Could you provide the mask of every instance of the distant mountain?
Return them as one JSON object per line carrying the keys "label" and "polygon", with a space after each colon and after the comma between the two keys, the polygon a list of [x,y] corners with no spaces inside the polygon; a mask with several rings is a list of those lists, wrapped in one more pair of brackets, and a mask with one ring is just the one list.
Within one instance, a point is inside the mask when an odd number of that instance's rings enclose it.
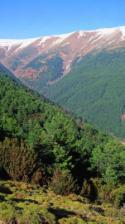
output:
{"label": "distant mountain", "polygon": [[[111,50],[125,46],[125,27],[117,27],[119,28],[98,29],[98,30],[74,32],[67,34],[48,36],[37,38],[21,40],[0,40],[0,61],[10,69],[15,72],[16,76],[26,79],[33,79],[40,78],[44,74],[48,72],[49,66],[52,63],[55,68],[60,65],[60,69],[57,75],[62,76],[68,73],[71,69],[75,61],[82,58],[89,53],[95,50],[97,51],[101,49],[105,49]],[[53,78],[48,78],[48,82],[60,78],[57,76]]]}
{"label": "distant mountain", "polygon": [[67,109],[96,125],[97,127],[112,133],[123,138],[125,137],[125,96],[124,91],[125,68],[124,64],[125,58],[125,27],[117,27],[115,28],[111,28],[86,31],[82,31],[66,34],[49,36],[26,40],[0,40],[0,62],[6,66],[10,70],[27,85],[48,97]]}

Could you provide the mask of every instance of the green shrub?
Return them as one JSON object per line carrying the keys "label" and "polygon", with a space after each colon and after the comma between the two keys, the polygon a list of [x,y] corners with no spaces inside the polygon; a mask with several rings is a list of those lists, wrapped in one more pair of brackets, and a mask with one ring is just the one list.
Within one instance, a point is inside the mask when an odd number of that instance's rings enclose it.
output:
{"label": "green shrub", "polygon": [[59,224],[85,224],[88,223],[83,220],[79,218],[75,217],[71,217],[67,218],[63,218],[59,220]]}
{"label": "green shrub", "polygon": [[25,207],[23,213],[18,220],[19,224],[39,224],[43,223],[48,224],[53,224],[57,223],[55,221],[55,216],[49,212],[48,211],[48,210],[44,208],[40,209],[42,208],[40,206],[30,205],[27,207],[29,208]]}
{"label": "green shrub", "polygon": [[111,200],[114,206],[118,208],[122,207],[125,203],[125,185],[121,186],[120,187],[116,189],[111,192]]}
{"label": "green shrub", "polygon": [[112,189],[110,185],[106,184],[105,185],[102,181],[102,179],[98,178],[91,178],[91,180],[93,184],[95,190],[96,196],[96,201],[100,203],[101,202],[109,202],[111,199],[111,191]]}
{"label": "green shrub", "polygon": [[84,196],[85,197],[89,197],[91,192],[91,188],[90,183],[89,184],[87,180],[84,180],[81,190],[80,195]]}
{"label": "green shrub", "polygon": [[120,183],[124,183],[122,182],[125,181],[125,158],[125,150],[124,146],[119,143],[118,141],[111,139],[109,142],[104,145],[98,145],[92,152],[92,156],[91,161],[90,159],[92,169],[95,169],[98,175],[102,177],[103,182],[110,186],[111,188],[115,186]]}
{"label": "green shrub", "polygon": [[5,202],[1,202],[3,203],[0,203],[0,220],[6,223],[13,223],[13,220],[15,220],[15,214],[16,212],[14,207],[10,205]]}
{"label": "green shrub", "polygon": [[87,181],[89,180],[84,180],[80,193],[80,195],[89,199],[92,201],[95,201],[96,200],[98,195],[98,191],[96,186],[94,182],[91,180]]}
{"label": "green shrub", "polygon": [[68,170],[62,171],[57,169],[54,174],[51,181],[50,185],[50,189],[56,193],[57,194],[63,195],[67,195],[71,193],[75,193],[77,190],[77,185],[71,174]]}

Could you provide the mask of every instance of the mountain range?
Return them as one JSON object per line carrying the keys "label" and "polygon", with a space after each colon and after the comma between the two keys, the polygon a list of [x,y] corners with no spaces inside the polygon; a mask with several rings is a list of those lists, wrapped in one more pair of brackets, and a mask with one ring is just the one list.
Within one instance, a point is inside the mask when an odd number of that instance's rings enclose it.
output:
{"label": "mountain range", "polygon": [[124,27],[108,28],[74,32],[66,34],[48,36],[37,38],[21,40],[0,40],[0,63],[10,70],[10,71],[24,83],[30,87],[54,101],[83,119],[86,120],[95,125],[99,128],[125,139],[125,90],[124,86],[125,74],[125,65],[124,61],[125,57],[125,27]]}
{"label": "mountain range", "polygon": [[[61,55],[61,48],[56,48],[53,52],[49,49],[46,54],[41,53],[30,61],[37,50],[37,48],[31,40],[21,41],[1,41],[0,80],[0,223],[7,224],[43,224],[65,224],[71,223],[88,224],[113,223],[111,224],[125,223],[124,207],[125,201],[125,146],[116,138],[97,129],[85,121],[86,119],[100,128],[123,138],[125,129],[124,121],[125,117],[124,113],[125,103],[124,81],[125,77],[124,54],[125,56],[124,40],[119,41],[119,47],[104,47],[100,49],[96,47],[91,51],[81,56],[77,57],[70,53],[72,49],[67,49],[67,60],[64,61]],[[68,110],[78,115],[74,118],[71,113],[42,96],[42,93]],[[64,39],[76,34],[69,34],[58,37],[58,42]],[[65,67],[68,58],[72,58],[72,62],[69,67]],[[34,70],[33,77],[27,70],[34,66]],[[79,52],[82,48],[84,42],[79,47]],[[14,54],[18,54],[18,58],[14,58]],[[123,31],[121,36],[117,39],[123,38]],[[12,60],[14,64],[12,68]]]}

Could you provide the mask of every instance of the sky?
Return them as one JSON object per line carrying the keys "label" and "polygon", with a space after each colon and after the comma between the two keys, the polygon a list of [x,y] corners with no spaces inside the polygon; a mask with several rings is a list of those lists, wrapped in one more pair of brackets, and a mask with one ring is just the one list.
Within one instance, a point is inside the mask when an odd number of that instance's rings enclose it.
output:
{"label": "sky", "polygon": [[18,39],[30,38],[39,37],[47,35],[59,34],[71,32],[81,30],[87,30],[108,27],[125,26],[125,0],[0,0],[0,39],[4,38],[11,39],[13,38]]}

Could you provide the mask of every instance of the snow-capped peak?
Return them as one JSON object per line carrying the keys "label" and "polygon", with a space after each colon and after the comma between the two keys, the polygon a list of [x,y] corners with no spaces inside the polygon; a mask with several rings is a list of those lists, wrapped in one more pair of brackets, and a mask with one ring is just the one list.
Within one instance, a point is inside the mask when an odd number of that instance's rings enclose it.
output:
{"label": "snow-capped peak", "polygon": [[85,33],[96,33],[104,35],[109,35],[117,31],[121,31],[124,36],[125,34],[125,26],[118,26],[120,27],[110,28],[104,28],[92,30],[81,30],[77,33],[79,33],[79,36],[82,36],[80,37],[84,36]]}
{"label": "snow-capped peak", "polygon": [[63,39],[63,40],[67,38],[73,34],[74,33],[76,32],[69,32],[71,33],[57,35],[52,35],[55,37],[57,37]]}
{"label": "snow-capped peak", "polygon": [[120,32],[121,30],[122,35],[122,39],[125,39],[125,26],[121,26],[123,27],[119,27]]}
{"label": "snow-capped peak", "polygon": [[68,33],[66,34],[45,36],[36,38],[25,39],[19,40],[21,39],[0,39],[0,47],[2,47],[9,51],[12,47],[16,47],[16,49],[15,51],[21,50],[22,48],[26,48],[28,46],[32,44],[36,41],[38,41],[38,45],[45,44],[46,42],[47,41],[52,38],[56,38],[55,42],[54,39],[51,46],[57,45],[62,43],[64,41],[71,36],[76,33],[78,33],[78,39],[83,37],[86,36],[87,33],[93,33],[98,35],[96,37],[100,38],[107,37],[112,37],[116,32],[117,31],[121,33],[121,39],[124,40],[125,38],[125,26],[119,26],[121,27],[109,28],[105,28],[93,30],[81,30],[78,32],[75,31],[75,32]]}
{"label": "snow-capped peak", "polygon": [[0,47],[4,47],[8,48],[9,51],[12,47],[16,46],[19,46],[18,49],[24,48],[31,44],[35,41],[37,40],[37,38],[33,38],[31,39],[25,39],[21,40],[15,39],[0,39]]}

